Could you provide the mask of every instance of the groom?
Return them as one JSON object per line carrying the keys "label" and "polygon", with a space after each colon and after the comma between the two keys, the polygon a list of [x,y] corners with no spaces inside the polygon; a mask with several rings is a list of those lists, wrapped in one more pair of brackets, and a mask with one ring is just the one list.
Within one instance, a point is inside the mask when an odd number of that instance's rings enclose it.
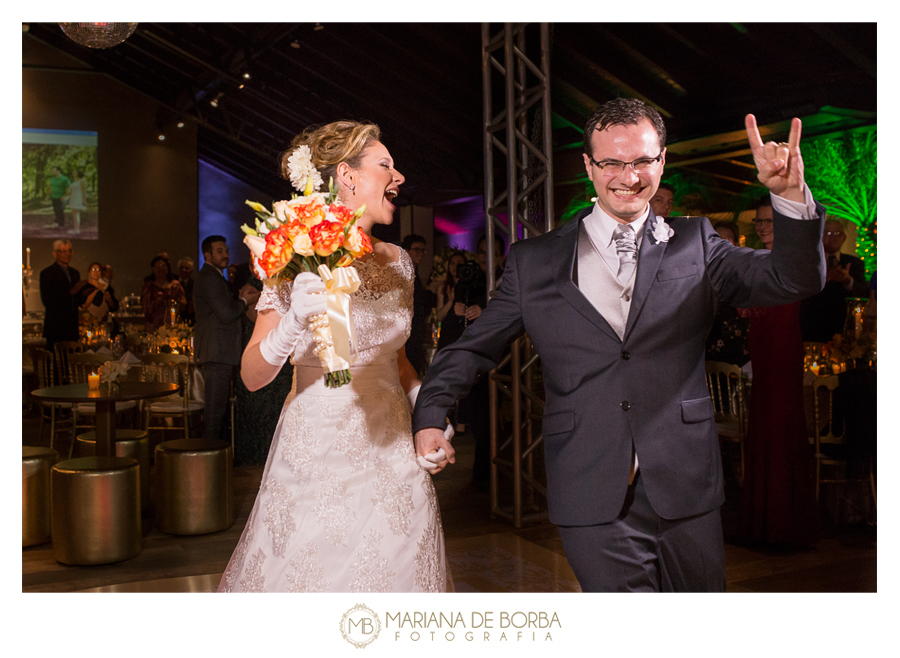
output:
{"label": "groom", "polygon": [[584,591],[724,591],[724,548],[720,511],[725,496],[713,406],[704,379],[704,344],[719,303],[748,307],[784,304],[818,293],[825,279],[821,239],[825,211],[814,202],[803,180],[799,120],[794,118],[788,143],[762,143],[754,116],[747,115],[746,127],[760,181],[771,191],[775,213],[776,247],[770,251],[739,248],[720,238],[705,217],[656,218],[648,203],[659,186],[665,162],[665,128],[658,112],[636,99],[615,99],[598,108],[585,127],[584,164],[597,195],[596,204],[561,229],[512,245],[500,287],[481,316],[457,342],[438,353],[419,392],[413,426],[419,456],[443,448],[447,457],[436,469],[454,461],[454,451],[442,432],[447,411],[481,374],[496,366],[507,343],[526,331],[541,357],[546,396],[543,425],[550,520],[557,524],[567,557]]}

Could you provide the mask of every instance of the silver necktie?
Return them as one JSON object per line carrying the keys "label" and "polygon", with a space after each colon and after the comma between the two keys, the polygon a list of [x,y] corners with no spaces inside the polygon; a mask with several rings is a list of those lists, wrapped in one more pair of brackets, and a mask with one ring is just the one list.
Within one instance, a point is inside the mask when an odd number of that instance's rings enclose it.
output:
{"label": "silver necktie", "polygon": [[634,231],[632,225],[619,224],[615,229],[613,235],[615,242],[617,254],[619,258],[619,265],[617,273],[617,278],[624,284],[630,279],[635,269],[636,263],[637,250]]}

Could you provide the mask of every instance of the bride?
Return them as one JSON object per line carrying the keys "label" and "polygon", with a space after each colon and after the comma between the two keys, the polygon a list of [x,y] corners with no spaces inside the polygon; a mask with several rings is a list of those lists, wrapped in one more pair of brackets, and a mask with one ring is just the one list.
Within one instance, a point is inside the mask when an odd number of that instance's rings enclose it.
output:
{"label": "bride", "polygon": [[[353,298],[353,320],[358,338],[358,351],[349,385],[327,389],[307,319],[325,311],[324,286],[318,276],[308,273],[274,287],[266,285],[257,304],[258,320],[241,362],[241,377],[249,390],[257,390],[271,381],[291,354],[295,372],[293,387],[284,404],[261,481],[260,490],[240,540],[219,584],[219,592],[432,592],[450,589],[440,515],[432,479],[417,463],[411,432],[410,411],[420,381],[404,354],[412,313],[414,268],[405,251],[393,245],[374,241],[374,253],[354,263],[362,282]],[[291,179],[290,157],[299,146],[309,146],[312,162],[325,181],[334,178],[342,204],[354,209],[367,205],[358,225],[369,234],[373,225],[392,223],[395,198],[403,181],[374,124],[340,121],[298,135],[282,158],[282,174]]]}

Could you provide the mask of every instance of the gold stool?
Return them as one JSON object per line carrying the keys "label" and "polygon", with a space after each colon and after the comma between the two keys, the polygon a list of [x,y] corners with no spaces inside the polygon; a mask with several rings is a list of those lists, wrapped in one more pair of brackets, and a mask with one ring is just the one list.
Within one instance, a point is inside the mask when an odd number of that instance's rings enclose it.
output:
{"label": "gold stool", "polygon": [[58,461],[59,456],[56,450],[38,447],[22,446],[22,546],[25,547],[44,543],[51,539],[51,500],[50,475],[52,466]]}
{"label": "gold stool", "polygon": [[230,443],[209,439],[179,439],[160,443],[155,449],[155,459],[156,527],[164,533],[180,535],[198,535],[224,530],[234,523],[232,467],[233,453]]}
{"label": "gold stool", "polygon": [[129,559],[139,554],[142,548],[139,471],[138,460],[121,457],[84,457],[61,462],[53,467],[51,474],[53,556],[58,562],[75,565],[105,564]]}
{"label": "gold stool", "polygon": [[[139,465],[141,504],[142,513],[148,509],[150,501],[150,465],[148,432],[144,430],[127,430],[117,429],[115,443],[115,457],[129,457],[137,460]],[[77,436],[73,453],[73,457],[86,457],[95,455],[96,439],[96,431],[90,431]]]}

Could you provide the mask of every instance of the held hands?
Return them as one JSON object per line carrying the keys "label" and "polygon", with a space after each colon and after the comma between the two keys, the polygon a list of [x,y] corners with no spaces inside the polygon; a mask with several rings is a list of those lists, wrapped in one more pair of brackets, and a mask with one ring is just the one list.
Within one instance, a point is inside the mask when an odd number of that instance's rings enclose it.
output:
{"label": "held hands", "polygon": [[419,465],[430,473],[435,474],[441,471],[450,463],[455,463],[455,452],[446,433],[450,432],[452,437],[452,427],[448,427],[447,431],[436,428],[425,428],[417,432],[414,439]]}
{"label": "held hands", "polygon": [[[430,450],[423,454],[417,455],[417,461],[420,467],[433,475],[443,469],[446,465],[446,452],[442,447],[435,450]],[[414,412],[416,402],[421,383],[410,390],[407,394],[407,398],[410,414]],[[452,424],[448,423],[446,429],[442,431],[442,436],[448,446],[450,445],[450,441],[455,434]],[[450,447],[450,453],[452,457],[454,451]]]}
{"label": "held hands", "polygon": [[749,113],[744,120],[751,149],[758,172],[758,179],[774,194],[793,201],[801,202],[805,201],[804,190],[804,168],[799,146],[801,136],[802,124],[799,118],[793,118],[788,142],[762,142],[755,116]]}

